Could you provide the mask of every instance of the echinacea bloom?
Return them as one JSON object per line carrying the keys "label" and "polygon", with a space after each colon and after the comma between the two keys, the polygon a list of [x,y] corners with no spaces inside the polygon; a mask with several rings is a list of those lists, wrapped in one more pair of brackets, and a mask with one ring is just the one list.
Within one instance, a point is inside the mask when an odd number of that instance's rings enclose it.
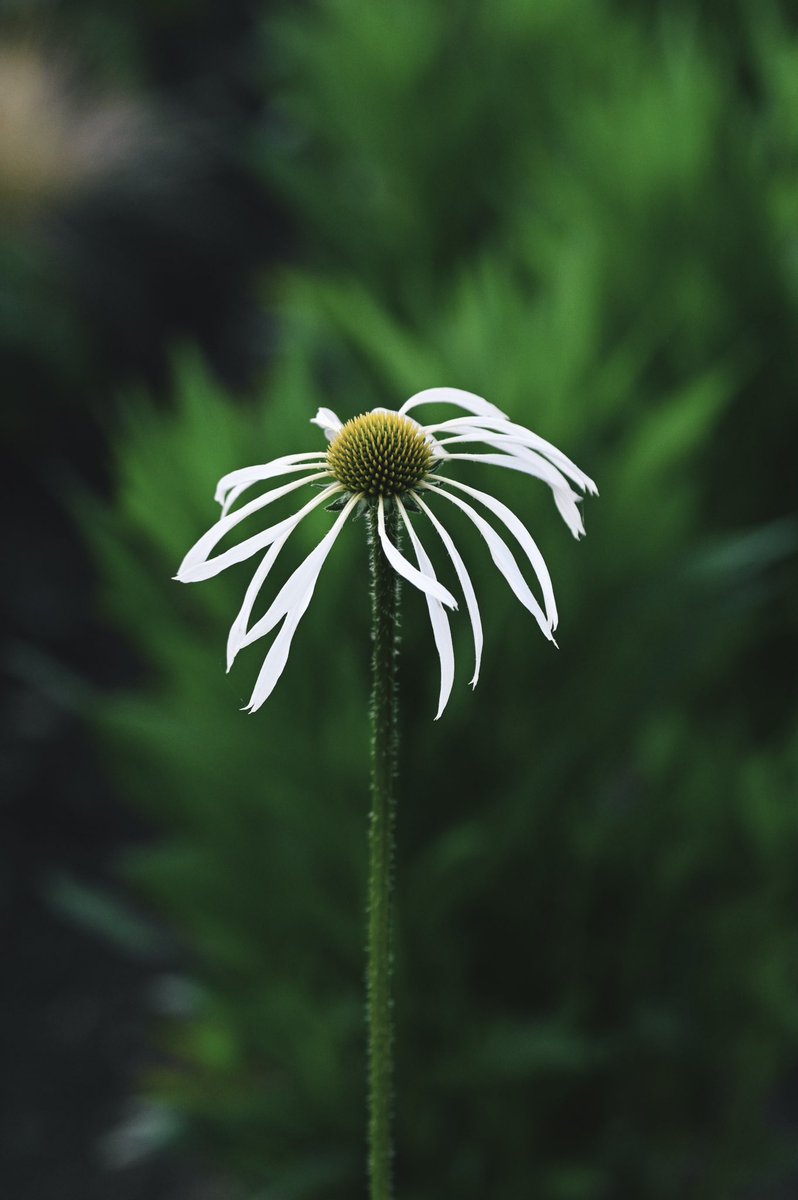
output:
{"label": "echinacea bloom", "polygon": [[[281,626],[267,654],[246,710],[254,713],[271,694],[285,667],[294,634],[310,602],[323,565],[348,518],[365,506],[376,508],[378,535],[384,554],[398,575],[424,593],[442,672],[437,720],[446,706],[454,680],[454,655],[447,609],[457,609],[457,600],[439,580],[408,512],[427,516],[450,559],[463,594],[473,634],[475,665],[472,687],[478,680],[483,642],[480,614],[472,581],[451,535],[431,506],[443,501],[464,513],[482,534],[494,563],[522,605],[532,614],[545,636],[552,641],[558,619],[552,583],[544,559],[523,523],[506,505],[488,493],[448,477],[448,467],[461,461],[508,468],[539,478],[550,487],[556,507],[576,539],[585,534],[577,494],[571,484],[588,494],[597,494],[596,484],[558,449],[476,395],[455,388],[429,388],[408,399],[397,412],[380,407],[343,423],[333,411],[321,407],[312,422],[325,432],[328,448],[283,456],[264,464],[235,470],[221,478],[215,496],[223,515],[188,552],[175,578],[184,583],[210,579],[229,566],[264,552],[227,639],[227,670],[240,650]],[[322,504],[338,514],[328,531],[284,584],[263,616],[250,625],[253,607],[284,545],[303,519]],[[214,555],[218,543],[242,521],[281,498],[307,485],[317,485],[317,494],[292,515]],[[490,514],[517,543],[538,581],[542,603],[532,592],[506,539],[471,501]],[[428,404],[454,405],[467,415],[424,426],[407,414]],[[416,564],[403,555],[386,530],[386,509],[392,504],[408,535]],[[254,485],[285,475],[300,475],[235,508],[240,497]],[[471,451],[479,443],[487,452]]]}

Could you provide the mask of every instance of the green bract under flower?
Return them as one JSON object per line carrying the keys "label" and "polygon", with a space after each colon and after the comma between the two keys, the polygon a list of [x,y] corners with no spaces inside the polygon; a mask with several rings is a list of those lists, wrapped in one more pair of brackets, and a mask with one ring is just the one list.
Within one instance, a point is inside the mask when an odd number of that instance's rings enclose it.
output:
{"label": "green bract under flower", "polygon": [[433,454],[429,441],[415,421],[393,412],[370,412],[346,422],[332,441],[327,452],[327,465],[332,475],[352,494],[363,494],[370,497],[402,495],[423,481],[433,465]]}

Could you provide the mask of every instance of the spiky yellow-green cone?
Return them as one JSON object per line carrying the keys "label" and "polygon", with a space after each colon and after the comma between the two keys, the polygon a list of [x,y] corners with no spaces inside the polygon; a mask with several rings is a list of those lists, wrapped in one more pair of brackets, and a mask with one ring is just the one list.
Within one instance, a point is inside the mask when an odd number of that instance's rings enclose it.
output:
{"label": "spiky yellow-green cone", "polygon": [[330,445],[327,454],[327,469],[352,493],[362,493],[369,497],[401,495],[421,482],[431,469],[434,459],[428,440],[415,422],[397,413],[367,413],[345,423]]}

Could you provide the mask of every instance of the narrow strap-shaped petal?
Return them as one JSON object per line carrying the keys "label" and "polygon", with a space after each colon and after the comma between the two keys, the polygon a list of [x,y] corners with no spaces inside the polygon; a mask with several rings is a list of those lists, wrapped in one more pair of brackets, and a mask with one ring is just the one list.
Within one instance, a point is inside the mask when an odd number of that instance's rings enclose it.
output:
{"label": "narrow strap-shaped petal", "polygon": [[242,490],[247,486],[276,476],[304,469],[311,469],[315,464],[314,460],[322,461],[326,456],[325,451],[313,451],[283,456],[264,464],[259,464],[235,470],[222,477],[217,485],[214,497],[217,503],[224,504],[230,491],[235,488]]}
{"label": "narrow strap-shaped petal", "polygon": [[383,496],[378,498],[378,533],[383,550],[390,563],[396,572],[421,591],[434,597],[447,606],[456,610],[458,606],[457,602],[451,593],[436,580],[427,577],[404,558],[388,537],[385,526],[384,505]]}
{"label": "narrow strap-shaped petal", "polygon": [[[452,690],[455,670],[454,653],[449,620],[441,603],[428,593],[425,597],[427,605],[434,639],[440,662],[441,680],[438,709],[435,719],[439,719],[445,708]],[[420,570],[429,580],[438,581],[431,562],[418,536],[410,521],[400,498],[396,497],[395,502],[414,549]]]}
{"label": "narrow strap-shaped petal", "polygon": [[[575,493],[558,467],[538,453],[514,440],[504,437],[467,434],[448,438],[436,445],[445,448],[437,454],[441,459],[461,457],[459,453],[449,453],[448,446],[453,443],[471,442],[475,440],[498,449],[508,456],[519,460],[529,466],[514,468],[542,480],[551,488],[556,506],[572,533],[577,539],[585,533],[582,515],[579,507],[582,497]],[[469,461],[478,461],[486,459],[494,465],[509,466],[509,464],[481,454],[467,456]]]}
{"label": "narrow strap-shaped petal", "polygon": [[325,407],[320,407],[315,417],[310,419],[310,423],[317,425],[323,430],[328,441],[332,440],[341,429],[343,427],[343,423],[334,411]]}
{"label": "narrow strap-shaped petal", "polygon": [[[176,579],[184,583],[201,581],[213,577],[231,565],[243,561],[269,546],[285,532],[293,529],[309,512],[344,490],[342,484],[332,484],[320,492],[299,511],[280,522],[246,539],[237,545],[211,559],[207,558],[208,553],[241,517],[242,510],[222,519],[192,548],[182,563]],[[261,507],[296,487],[320,477],[315,475],[278,489],[262,497]]]}
{"label": "narrow strap-shaped petal", "polygon": [[250,699],[243,711],[254,713],[262,706],[271,694],[285,669],[294,634],[312,598],[312,589],[308,589],[301,602],[285,620],[277,636],[271,646],[263,663]]}
{"label": "narrow strap-shaped petal", "polygon": [[529,588],[510,549],[498,533],[468,504],[457,496],[451,495],[436,485],[423,484],[418,486],[436,493],[463,511],[475,525],[485,541],[495,565],[506,580],[513,592],[522,604],[535,618],[541,630],[549,640],[554,641],[550,622],[537,600]]}
{"label": "narrow strap-shaped petal", "polygon": [[[539,478],[543,478],[539,465],[526,459],[503,454],[444,453],[443,460],[454,460],[467,461],[502,467]],[[585,532],[581,514],[578,505],[581,498],[566,485],[565,488],[549,483],[556,506],[572,534],[578,540]]]}
{"label": "narrow strap-shaped petal", "polygon": [[582,513],[578,506],[582,499],[571,492],[566,492],[560,489],[552,489],[552,493],[556,507],[573,536],[578,540],[586,534]]}
{"label": "narrow strap-shaped petal", "polygon": [[548,484],[552,489],[557,488],[568,491],[572,490],[566,478],[559,468],[538,452],[523,445],[519,440],[483,431],[473,431],[469,433],[451,436],[436,442],[436,448],[443,448],[443,457],[451,457],[449,446],[472,443],[478,443],[498,450],[507,455],[518,458],[538,468],[536,476]]}
{"label": "narrow strap-shaped petal", "polygon": [[426,404],[448,404],[457,406],[468,412],[481,416],[499,419],[505,419],[505,414],[495,406],[476,394],[456,388],[448,387],[436,387],[427,389],[415,394],[404,403],[398,411],[402,416],[415,407]]}
{"label": "narrow strap-shaped petal", "polygon": [[[260,481],[254,480],[234,486],[227,493],[222,505],[221,518],[226,517],[230,513],[241,494]],[[296,467],[286,468],[280,473],[287,473],[299,470],[317,470],[318,474],[313,476],[313,480],[325,478],[333,482],[328,470],[319,470],[325,465],[323,459],[317,462],[308,462]],[[302,483],[307,482],[303,478]]]}
{"label": "narrow strap-shaped petal", "polygon": [[598,488],[594,481],[554,445],[525,427],[506,420],[473,416],[455,418],[426,427],[429,434],[440,432],[464,433],[470,430],[485,429],[511,438],[541,453],[552,462],[570,479],[589,494],[598,495]]}
{"label": "narrow strap-shaped petal", "polygon": [[310,585],[314,587],[322,566],[350,513],[361,498],[359,494],[350,498],[334,523],[322,539],[311,551],[285,582],[266,612],[241,639],[240,646],[247,646],[272,631],[284,616],[289,615],[296,604],[300,602],[306,587]]}
{"label": "narrow strap-shaped petal", "polygon": [[462,558],[449,533],[422,498],[418,492],[414,491],[410,494],[422,511],[426,514],[437,531],[448,553],[458,577],[464,596],[473,634],[475,658],[475,668],[471,686],[475,688],[479,675],[483,644],[483,632],[480,612],[472,582]]}
{"label": "narrow strap-shaped petal", "polygon": [[516,539],[531,564],[542,590],[545,608],[552,630],[557,628],[558,616],[554,590],[550,574],[543,555],[525,525],[509,507],[495,497],[471,486],[448,478],[441,478],[437,482],[457,489],[479,501],[499,519]]}
{"label": "narrow strap-shaped petal", "polygon": [[291,591],[287,584],[280,594],[284,599],[280,606],[285,619],[265,658],[246,710],[250,712],[257,711],[273,691],[286,665],[295,632],[311,601],[324,561],[360,496],[354,496],[342,511],[325,537],[291,577],[299,586]]}
{"label": "narrow strap-shaped petal", "polygon": [[248,630],[248,623],[257,597],[276,560],[292,531],[290,528],[271,545],[258,567],[249,584],[240,610],[229,631],[226,652],[227,671],[229,672],[237,654],[244,644]]}

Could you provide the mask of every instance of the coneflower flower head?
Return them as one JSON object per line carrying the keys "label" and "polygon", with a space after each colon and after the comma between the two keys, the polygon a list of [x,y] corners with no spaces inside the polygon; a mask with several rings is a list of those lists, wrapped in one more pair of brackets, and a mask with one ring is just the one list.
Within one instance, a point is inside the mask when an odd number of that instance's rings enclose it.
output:
{"label": "coneflower flower head", "polygon": [[422,482],[434,464],[433,446],[421,427],[404,415],[378,410],[349,420],[333,438],[327,452],[327,464],[331,473],[350,493],[360,493],[367,497],[403,495]]}
{"label": "coneflower flower head", "polygon": [[[396,573],[424,594],[441,668],[438,718],[448,701],[454,678],[454,653],[447,609],[457,609],[457,600],[440,581],[409,514],[425,516],[434,528],[453,567],[464,598],[473,636],[475,664],[472,686],[478,679],[483,643],[481,619],[473,583],[451,535],[427,501],[443,500],[464,513],[479,531],[499,572],[551,642],[558,614],[546,562],[521,519],[496,497],[449,477],[447,467],[462,461],[508,468],[541,479],[551,490],[555,504],[575,538],[584,535],[579,496],[572,484],[582,492],[597,494],[596,485],[557,448],[509,418],[492,404],[471,393],[452,388],[430,388],[412,397],[397,411],[379,408],[343,423],[331,409],[320,408],[312,421],[324,431],[329,448],[280,457],[268,463],[233,471],[220,481],[215,495],[222,508],[221,519],[189,550],[175,578],[186,583],[210,578],[231,565],[263,553],[227,639],[228,670],[241,649],[277,629],[246,709],[254,713],[271,693],[285,667],[295,631],[310,602],[324,562],[348,518],[367,505],[376,510],[378,536],[383,552]],[[254,605],[284,545],[303,519],[322,504],[337,514],[325,535],[283,585],[262,617],[251,622]],[[219,542],[241,522],[297,489],[314,484],[322,489],[294,514],[249,536],[224,552],[212,554]],[[424,426],[408,415],[412,409],[429,404],[455,405],[467,415]],[[409,560],[389,536],[385,511],[391,506],[407,533],[416,563]],[[253,486],[286,475],[301,475],[236,508],[239,498]],[[540,600],[532,591],[516,558],[518,549],[538,581]],[[474,444],[489,448],[487,453],[459,449]],[[505,539],[508,533],[518,548],[515,553]],[[487,510],[502,533],[481,510]]]}

